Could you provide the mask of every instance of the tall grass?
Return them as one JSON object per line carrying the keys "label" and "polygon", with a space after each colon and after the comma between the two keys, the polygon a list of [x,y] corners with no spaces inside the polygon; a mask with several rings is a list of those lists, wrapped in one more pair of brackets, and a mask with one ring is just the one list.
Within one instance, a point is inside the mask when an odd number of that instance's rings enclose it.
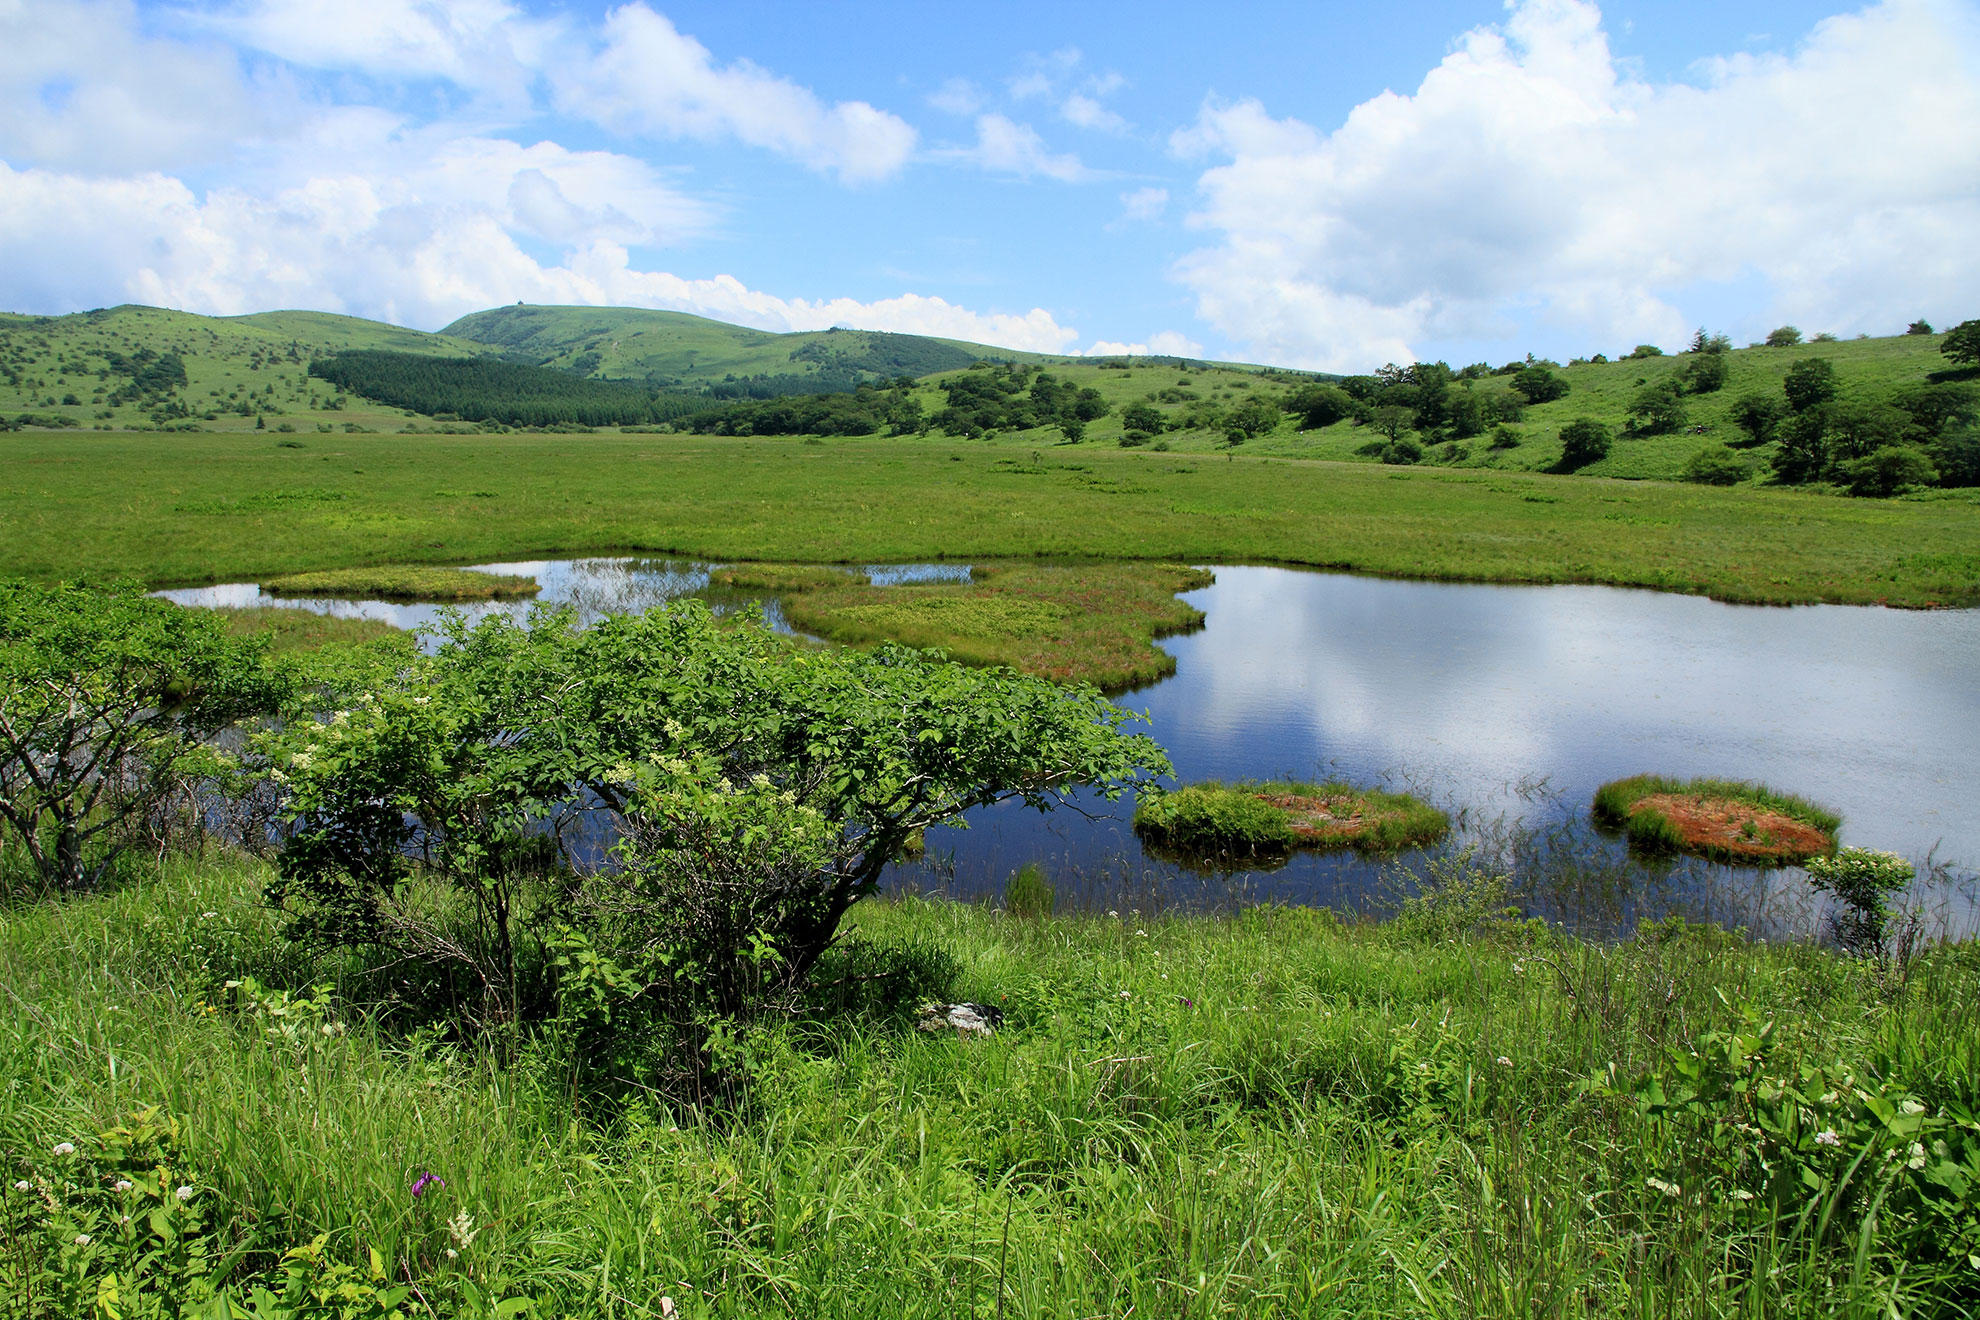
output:
{"label": "tall grass", "polygon": [[[116,894],[8,909],[0,920],[0,1159],[19,1172],[148,1104],[178,1118],[221,1245],[242,1251],[226,1280],[237,1291],[280,1273],[282,1253],[325,1233],[331,1258],[360,1263],[376,1248],[390,1276],[417,1285],[409,1313],[470,1314],[469,1295],[532,1298],[533,1314],[567,1316],[684,1316],[1569,1315],[1957,1314],[1974,1283],[1937,1263],[1897,1259],[1895,1230],[1872,1226],[1859,1249],[1842,1225],[1664,1195],[1646,1180],[1671,1175],[1681,1129],[1643,1117],[1629,1086],[1754,1013],[1780,1024],[1775,1064],[1840,1060],[1944,1108],[1980,1100],[1980,964],[1964,946],[1933,950],[1896,991],[1853,962],[1799,944],[1756,946],[1709,929],[1663,926],[1613,945],[1571,940],[1528,922],[1345,924],[1320,911],[1261,907],[1229,917],[1018,919],[989,908],[915,901],[862,905],[855,930],[869,948],[947,951],[951,994],[1004,1008],[998,1037],[969,1042],[915,1034],[885,1002],[792,1019],[752,1045],[753,1103],[729,1114],[693,1114],[655,1100],[601,1111],[525,1054],[515,1064],[445,1035],[387,1033],[337,987],[374,984],[346,962],[309,958],[276,938],[253,863],[177,864]],[[281,998],[322,980],[332,988],[320,1014],[286,1017]],[[477,1227],[464,1249],[445,1228],[463,1210]],[[424,1171],[443,1184],[411,1196]]]}

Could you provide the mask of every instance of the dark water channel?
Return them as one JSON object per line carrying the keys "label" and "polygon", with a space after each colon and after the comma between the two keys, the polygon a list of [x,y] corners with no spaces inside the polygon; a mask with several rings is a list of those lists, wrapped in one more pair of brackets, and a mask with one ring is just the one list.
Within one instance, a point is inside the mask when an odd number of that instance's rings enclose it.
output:
{"label": "dark water channel", "polygon": [[[1259,567],[1219,567],[1215,585],[1185,597],[1207,613],[1204,629],[1160,643],[1178,658],[1176,675],[1117,700],[1151,718],[1146,730],[1170,751],[1180,780],[1331,776],[1413,790],[1452,812],[1460,828],[1440,850],[1377,862],[1348,853],[1298,853],[1277,869],[1216,873],[1147,856],[1129,827],[1133,803],[1089,800],[1047,816],[1008,806],[973,813],[968,828],[931,831],[924,859],[895,869],[892,884],[968,896],[999,893],[1010,872],[1035,860],[1057,879],[1062,901],[1102,907],[1217,906],[1268,899],[1363,910],[1435,857],[1468,846],[1498,854],[1545,883],[1524,898],[1531,910],[1584,926],[1609,926],[1672,910],[1762,929],[1805,927],[1813,908],[1801,873],[1641,861],[1585,823],[1588,800],[1601,781],[1644,771],[1758,780],[1841,811],[1844,842],[1952,864],[1964,875],[1980,860],[1980,611],[1920,612],[1840,606],[1748,607],[1641,590],[1423,583]],[[706,591],[708,565],[666,560],[586,560],[482,566],[538,576],[544,603],[573,603],[587,619]],[[431,621],[438,607],[377,602],[272,600],[247,584],[165,593],[187,605],[273,604],[382,619],[407,628]],[[952,564],[875,567],[875,581],[958,580],[969,570]],[[1931,893],[1955,929],[1974,919],[1969,885]],[[471,606],[467,613],[526,612],[527,604]]]}

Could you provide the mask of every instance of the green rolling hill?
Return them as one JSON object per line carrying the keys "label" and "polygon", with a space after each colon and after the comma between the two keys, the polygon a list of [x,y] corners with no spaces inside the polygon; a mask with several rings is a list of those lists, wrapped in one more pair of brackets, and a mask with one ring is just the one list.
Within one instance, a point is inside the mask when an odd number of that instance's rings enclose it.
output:
{"label": "green rolling hill", "polygon": [[767,382],[762,393],[851,388],[863,382],[922,376],[966,367],[976,361],[1045,361],[1041,355],[916,335],[841,329],[781,334],[751,329],[684,313],[634,308],[555,307],[517,304],[470,314],[447,326],[441,333],[492,347],[517,361],[611,379],[635,379],[670,388],[703,389],[753,380]]}

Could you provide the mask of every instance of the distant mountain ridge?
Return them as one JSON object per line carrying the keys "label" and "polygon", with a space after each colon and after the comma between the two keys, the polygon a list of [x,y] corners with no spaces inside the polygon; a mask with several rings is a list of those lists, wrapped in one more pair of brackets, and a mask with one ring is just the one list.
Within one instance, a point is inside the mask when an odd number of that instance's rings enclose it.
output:
{"label": "distant mountain ridge", "polygon": [[605,379],[634,380],[665,388],[705,389],[716,395],[759,395],[851,389],[861,384],[963,369],[977,361],[1032,362],[1051,360],[1042,355],[920,335],[845,329],[782,333],[756,330],[685,313],[637,308],[569,307],[517,304],[468,314],[443,329],[442,335],[490,346],[512,360]]}

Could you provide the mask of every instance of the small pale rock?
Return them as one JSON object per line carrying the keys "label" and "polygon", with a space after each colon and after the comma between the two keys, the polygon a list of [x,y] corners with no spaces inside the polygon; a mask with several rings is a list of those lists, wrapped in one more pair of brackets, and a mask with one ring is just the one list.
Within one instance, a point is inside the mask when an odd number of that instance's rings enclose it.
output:
{"label": "small pale rock", "polygon": [[927,1005],[922,1009],[916,1023],[919,1030],[933,1032],[952,1030],[960,1037],[993,1035],[1004,1014],[995,1006],[973,1003]]}

